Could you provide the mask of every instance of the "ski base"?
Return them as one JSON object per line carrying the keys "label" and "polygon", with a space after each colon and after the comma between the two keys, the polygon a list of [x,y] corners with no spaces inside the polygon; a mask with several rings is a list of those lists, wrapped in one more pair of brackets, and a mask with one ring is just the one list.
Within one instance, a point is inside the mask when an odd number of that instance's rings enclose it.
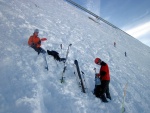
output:
{"label": "ski base", "polygon": [[85,88],[82,77],[81,76],[79,65],[78,66],[78,61],[76,60],[74,60],[74,62],[76,70],[75,75],[77,72],[77,75],[79,79],[79,86],[80,86],[83,93],[86,93]]}

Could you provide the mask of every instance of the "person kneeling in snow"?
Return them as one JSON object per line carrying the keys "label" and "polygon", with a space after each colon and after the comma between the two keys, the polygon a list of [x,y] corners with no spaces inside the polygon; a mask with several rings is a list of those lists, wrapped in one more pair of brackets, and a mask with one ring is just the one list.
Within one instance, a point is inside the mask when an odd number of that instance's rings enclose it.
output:
{"label": "person kneeling in snow", "polygon": [[[99,95],[102,101],[104,102],[108,102],[106,98],[107,96],[107,98],[111,100],[111,97],[109,91],[109,85],[110,79],[109,68],[107,64],[99,58],[97,58],[96,57],[95,62],[97,65],[101,65],[101,67],[99,73],[96,74],[96,76],[99,76],[101,81],[101,85],[100,88],[101,86],[100,94],[101,95]],[[106,93],[106,97],[105,96]]]}

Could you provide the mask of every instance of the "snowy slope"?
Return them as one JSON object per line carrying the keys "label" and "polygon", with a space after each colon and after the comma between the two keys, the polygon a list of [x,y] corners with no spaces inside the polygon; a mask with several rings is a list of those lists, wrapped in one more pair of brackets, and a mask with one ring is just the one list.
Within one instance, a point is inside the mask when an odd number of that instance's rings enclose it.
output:
{"label": "snowy slope", "polygon": [[[125,101],[125,113],[149,113],[150,109],[150,82],[150,48],[133,38],[116,29],[109,26],[102,22],[100,25],[88,19],[88,16],[84,13],[63,0],[0,0],[0,62],[0,113],[99,113],[121,113],[121,106],[123,99],[123,90],[127,82],[128,83]],[[67,70],[65,74],[65,83],[60,83],[60,80],[63,69],[63,63],[55,62],[53,58],[47,55],[47,58],[49,67],[49,71],[46,71],[43,67],[43,59],[42,55],[37,55],[37,53],[26,44],[29,37],[33,32],[36,27],[40,30],[39,37],[45,37],[49,40],[42,42],[42,47],[46,50],[55,50],[59,52],[61,57],[65,57],[67,46],[72,42],[72,46],[70,49],[67,65]],[[96,57],[99,57],[106,62],[107,62],[110,68],[111,77],[110,88],[112,99],[109,103],[103,103],[91,93],[94,87],[94,67],[96,67],[98,73],[99,67],[93,62]],[[78,60],[82,70],[86,74],[84,75],[88,89],[86,94],[82,93],[77,84],[75,74],[74,76],[73,63],[76,58]],[[117,48],[113,47],[113,42],[117,43]],[[124,54],[125,50],[128,53],[126,58]],[[60,44],[63,44],[63,49],[60,48]]]}

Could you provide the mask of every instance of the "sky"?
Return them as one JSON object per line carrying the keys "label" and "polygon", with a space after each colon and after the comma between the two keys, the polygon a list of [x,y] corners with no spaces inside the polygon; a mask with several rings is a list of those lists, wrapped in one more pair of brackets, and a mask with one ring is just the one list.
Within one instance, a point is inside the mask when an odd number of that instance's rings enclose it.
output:
{"label": "sky", "polygon": [[139,40],[150,47],[150,6],[150,0],[135,0],[137,1],[131,0],[71,0],[83,6],[109,22],[123,30],[135,38]]}

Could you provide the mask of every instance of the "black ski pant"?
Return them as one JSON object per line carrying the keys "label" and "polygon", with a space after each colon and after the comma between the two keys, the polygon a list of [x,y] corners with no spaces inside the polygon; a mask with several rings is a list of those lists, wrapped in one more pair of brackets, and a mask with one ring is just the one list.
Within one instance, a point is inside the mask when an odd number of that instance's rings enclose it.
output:
{"label": "black ski pant", "polygon": [[101,87],[100,96],[104,96],[106,93],[106,97],[110,97],[109,86],[109,84],[110,80],[102,80],[101,83]]}
{"label": "black ski pant", "polygon": [[42,53],[45,54],[46,52],[43,48],[39,47],[38,48],[36,47],[32,47],[38,54]]}
{"label": "black ski pant", "polygon": [[94,91],[94,95],[99,98],[100,97],[101,85],[95,85]]}

